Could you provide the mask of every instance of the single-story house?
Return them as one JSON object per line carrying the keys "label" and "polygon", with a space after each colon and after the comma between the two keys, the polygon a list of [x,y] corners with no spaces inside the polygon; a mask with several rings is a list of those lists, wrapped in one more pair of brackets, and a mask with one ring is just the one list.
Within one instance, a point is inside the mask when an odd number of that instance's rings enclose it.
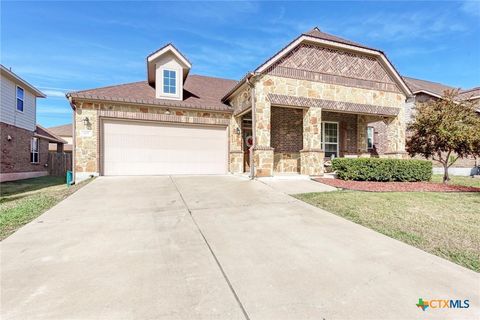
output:
{"label": "single-story house", "polygon": [[[68,153],[72,153],[73,145],[73,128],[72,124],[66,124],[58,126],[50,127],[47,129],[52,133],[66,142],[63,146],[63,152]],[[49,147],[49,151],[52,152],[58,152],[56,144],[50,144]]]}
{"label": "single-story house", "polygon": [[62,148],[65,141],[51,133],[46,129],[36,124],[36,99],[47,97],[42,92],[33,86],[6,67],[0,65],[1,74],[0,123],[0,143],[1,151],[0,182],[16,180],[48,175],[48,170],[47,166],[48,158],[48,145],[51,143],[58,145],[58,148]]}
{"label": "single-story house", "polygon": [[67,97],[74,111],[73,135],[74,147],[74,172],[77,180],[96,175],[220,174],[250,172],[255,176],[270,176],[281,173],[299,173],[309,175],[321,175],[324,171],[324,159],[347,156],[369,157],[368,128],[370,123],[380,122],[384,123],[385,139],[378,157],[405,158],[406,104],[415,96],[383,51],[328,34],[315,28],[300,35],[239,81],[190,74],[191,63],[174,45],[168,44],[146,57],[147,77],[144,81],[68,93]]}

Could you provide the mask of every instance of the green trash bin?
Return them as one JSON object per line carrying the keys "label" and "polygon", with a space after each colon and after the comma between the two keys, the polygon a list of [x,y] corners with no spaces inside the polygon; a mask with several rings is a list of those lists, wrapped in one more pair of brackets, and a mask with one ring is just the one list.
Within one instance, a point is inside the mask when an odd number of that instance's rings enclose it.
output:
{"label": "green trash bin", "polygon": [[72,185],[73,181],[73,172],[67,170],[66,175],[66,180],[67,186],[68,186]]}

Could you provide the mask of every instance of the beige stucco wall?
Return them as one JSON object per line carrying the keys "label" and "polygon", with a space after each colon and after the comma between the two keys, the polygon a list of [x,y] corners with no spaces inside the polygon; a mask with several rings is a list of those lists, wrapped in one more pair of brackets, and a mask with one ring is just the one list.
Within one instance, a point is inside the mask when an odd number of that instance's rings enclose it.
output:
{"label": "beige stucco wall", "polygon": [[[194,118],[203,118],[213,123],[216,119],[223,119],[230,120],[231,114],[227,113],[178,109],[174,109],[165,107],[147,106],[112,103],[101,103],[85,101],[75,101],[76,108],[75,113],[75,169],[76,179],[79,180],[89,177],[91,175],[100,175],[100,136],[99,111],[113,111],[122,112],[130,117],[137,114],[140,117],[145,114],[164,115],[168,109],[171,116],[176,116],[179,123],[194,123]],[[82,136],[82,130],[91,131],[89,136]],[[87,127],[84,122],[86,116],[89,120],[89,124]]]}

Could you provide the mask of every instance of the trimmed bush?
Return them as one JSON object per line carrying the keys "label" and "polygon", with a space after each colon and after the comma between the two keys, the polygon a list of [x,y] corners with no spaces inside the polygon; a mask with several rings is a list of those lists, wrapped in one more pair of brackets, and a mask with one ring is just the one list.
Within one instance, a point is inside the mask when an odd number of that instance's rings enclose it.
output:
{"label": "trimmed bush", "polygon": [[335,158],[332,162],[332,167],[339,179],[346,180],[369,181],[401,181],[405,182],[420,181],[430,181],[432,174],[432,161],[422,160],[385,159],[379,158]]}

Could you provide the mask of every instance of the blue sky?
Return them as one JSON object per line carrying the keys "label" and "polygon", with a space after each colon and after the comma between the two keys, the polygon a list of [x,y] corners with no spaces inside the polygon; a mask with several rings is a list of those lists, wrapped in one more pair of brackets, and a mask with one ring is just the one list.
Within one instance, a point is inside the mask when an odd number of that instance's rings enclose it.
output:
{"label": "blue sky", "polygon": [[1,63],[46,93],[49,97],[38,101],[37,121],[47,127],[71,122],[71,110],[64,96],[64,92],[142,80],[146,77],[145,56],[167,43],[172,41],[193,63],[192,73],[236,79],[253,69],[301,33],[317,26],[322,30],[384,51],[399,71],[404,75],[443,83],[464,88],[468,88],[480,85],[480,1],[372,2],[164,2],[100,2],[96,1],[84,2],[2,2],[1,15]]}

